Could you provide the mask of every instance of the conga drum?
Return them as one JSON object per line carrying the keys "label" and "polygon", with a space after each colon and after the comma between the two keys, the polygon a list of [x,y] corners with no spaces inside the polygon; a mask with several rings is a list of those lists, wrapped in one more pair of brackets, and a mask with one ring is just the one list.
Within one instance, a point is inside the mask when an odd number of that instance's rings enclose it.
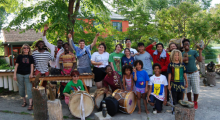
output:
{"label": "conga drum", "polygon": [[[78,91],[76,92],[71,94],[70,97],[69,103],[68,106],[69,104],[69,109],[72,115],[78,118],[81,118],[82,112],[83,112],[81,108],[82,103],[84,107],[84,109],[85,117],[89,116],[93,111],[94,107],[94,102],[91,96],[85,91]],[[81,100],[81,93],[83,96],[83,100]]]}
{"label": "conga drum", "polygon": [[122,92],[122,90],[118,89],[116,89],[113,93],[112,95],[118,100],[119,104],[119,109],[121,112],[130,114],[134,112],[132,111],[134,111],[136,106],[137,100],[135,93],[133,91],[131,92],[126,91]]}
{"label": "conga drum", "polygon": [[[95,103],[96,108],[99,109],[100,108],[100,104],[101,102],[104,98],[105,92],[105,88],[101,88],[96,90],[94,95]],[[112,95],[110,94],[112,94],[109,90],[105,97],[108,97]]]}

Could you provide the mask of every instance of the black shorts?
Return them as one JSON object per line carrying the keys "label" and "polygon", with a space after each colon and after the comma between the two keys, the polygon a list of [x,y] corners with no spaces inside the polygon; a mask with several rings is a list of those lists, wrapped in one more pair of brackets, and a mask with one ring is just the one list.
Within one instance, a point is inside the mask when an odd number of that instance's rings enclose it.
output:
{"label": "black shorts", "polygon": [[95,79],[94,80],[95,82],[99,82],[103,80],[104,79],[106,75],[105,68],[99,68],[95,67],[93,68],[93,72],[95,75]]}
{"label": "black shorts", "polygon": [[150,101],[148,102],[154,103],[155,109],[158,111],[162,111],[162,109],[163,101],[160,100],[155,97],[156,96],[150,95],[149,99],[150,97]]}

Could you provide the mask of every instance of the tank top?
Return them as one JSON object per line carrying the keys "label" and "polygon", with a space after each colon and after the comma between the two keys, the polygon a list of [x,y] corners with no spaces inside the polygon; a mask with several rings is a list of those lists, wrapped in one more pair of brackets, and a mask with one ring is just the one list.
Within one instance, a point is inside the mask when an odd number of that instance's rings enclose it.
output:
{"label": "tank top", "polygon": [[128,90],[131,90],[131,76],[128,80],[125,76],[126,86],[127,91]]}

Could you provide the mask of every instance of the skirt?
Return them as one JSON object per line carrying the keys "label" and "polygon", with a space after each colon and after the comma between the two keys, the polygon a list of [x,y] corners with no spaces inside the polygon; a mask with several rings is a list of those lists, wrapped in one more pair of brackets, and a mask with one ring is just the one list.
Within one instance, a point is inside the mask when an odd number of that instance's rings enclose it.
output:
{"label": "skirt", "polygon": [[95,82],[99,82],[103,80],[104,79],[106,75],[105,68],[99,68],[95,67],[93,68],[93,72],[95,75],[95,79],[94,80]]}

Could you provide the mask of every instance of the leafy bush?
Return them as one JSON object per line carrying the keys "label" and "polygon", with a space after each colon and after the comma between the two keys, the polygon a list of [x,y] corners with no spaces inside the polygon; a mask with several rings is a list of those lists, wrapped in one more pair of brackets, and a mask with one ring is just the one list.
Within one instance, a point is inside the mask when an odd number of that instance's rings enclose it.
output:
{"label": "leafy bush", "polygon": [[203,53],[204,56],[205,54],[205,59],[215,59],[217,57],[216,54],[217,50],[211,48],[212,46],[213,45],[210,45],[206,46],[202,53]]}
{"label": "leafy bush", "polygon": [[10,67],[6,61],[5,59],[0,59],[0,69],[10,69]]}

